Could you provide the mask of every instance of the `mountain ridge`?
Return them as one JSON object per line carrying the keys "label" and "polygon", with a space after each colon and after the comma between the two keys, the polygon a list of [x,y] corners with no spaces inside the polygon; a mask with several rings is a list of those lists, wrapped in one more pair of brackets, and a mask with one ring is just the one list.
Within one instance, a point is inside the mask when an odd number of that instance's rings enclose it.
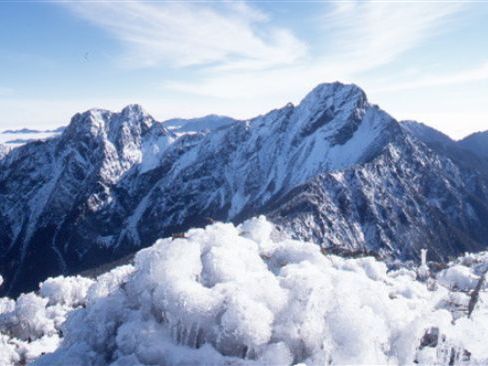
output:
{"label": "mountain ridge", "polygon": [[[443,260],[468,250],[480,250],[488,246],[481,223],[488,217],[488,206],[478,199],[463,205],[471,197],[488,197],[488,183],[476,169],[421,141],[380,108],[368,102],[365,92],[357,86],[336,82],[317,86],[296,106],[289,104],[247,121],[232,121],[227,125],[178,134],[156,120],[137,105],[126,106],[119,114],[97,108],[75,115],[61,135],[44,141],[33,142],[14,149],[0,161],[0,219],[0,271],[5,279],[4,292],[14,295],[36,286],[39,281],[51,275],[73,273],[114,260],[151,244],[158,238],[196,226],[204,226],[211,219],[238,223],[252,216],[265,213],[291,236],[314,240],[324,247],[376,252],[384,258],[416,259],[421,245],[428,247],[436,259]],[[445,232],[445,244],[434,238],[431,227]],[[428,177],[410,189],[409,183],[424,175]],[[394,241],[396,235],[404,235],[404,240]],[[420,222],[413,217],[422,212]],[[413,208],[405,207],[410,200]],[[325,212],[331,215],[327,222]]]}
{"label": "mountain ridge", "polygon": [[481,131],[469,135],[459,141],[460,145],[484,159],[488,159],[488,131]]}

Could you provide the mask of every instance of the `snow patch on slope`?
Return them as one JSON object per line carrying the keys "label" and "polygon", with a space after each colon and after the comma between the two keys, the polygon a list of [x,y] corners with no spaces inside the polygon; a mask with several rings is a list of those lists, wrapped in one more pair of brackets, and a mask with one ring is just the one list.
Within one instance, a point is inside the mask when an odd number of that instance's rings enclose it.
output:
{"label": "snow patch on slope", "polygon": [[145,140],[142,144],[141,148],[142,156],[141,162],[139,166],[139,172],[143,173],[155,168],[160,164],[161,159],[164,154],[166,150],[174,141],[174,137],[165,135],[161,135],[156,138]]}
{"label": "snow patch on slope", "polygon": [[1,143],[0,144],[0,160],[2,160],[11,150],[13,148],[7,145],[5,145]]}

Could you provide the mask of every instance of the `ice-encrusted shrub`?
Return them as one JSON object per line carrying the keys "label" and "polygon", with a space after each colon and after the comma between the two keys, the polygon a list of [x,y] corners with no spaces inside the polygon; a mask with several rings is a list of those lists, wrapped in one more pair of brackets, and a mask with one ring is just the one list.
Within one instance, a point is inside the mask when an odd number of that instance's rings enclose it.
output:
{"label": "ice-encrusted shrub", "polygon": [[[483,364],[488,362],[488,354],[484,342],[488,336],[488,300],[484,291],[470,318],[453,314],[450,304],[454,294],[444,280],[453,278],[449,271],[455,271],[457,281],[470,287],[477,275],[467,263],[462,271],[448,269],[438,274],[440,286],[433,289],[416,280],[416,272],[404,268],[389,272],[385,264],[372,258],[347,259],[323,255],[317,245],[282,238],[264,217],[249,220],[237,227],[230,224],[216,223],[204,229],[192,229],[182,238],[158,240],[153,246],[138,252],[132,265],[118,267],[93,281],[74,277],[50,279],[42,284],[39,294],[24,295],[15,302],[2,300],[0,349],[4,364],[13,365],[28,352],[35,365],[177,365],[200,364],[214,365],[365,364],[441,364],[458,363]],[[30,349],[34,341],[54,339],[49,346],[35,348],[52,353],[41,357]],[[20,319],[18,325],[11,319]]]}

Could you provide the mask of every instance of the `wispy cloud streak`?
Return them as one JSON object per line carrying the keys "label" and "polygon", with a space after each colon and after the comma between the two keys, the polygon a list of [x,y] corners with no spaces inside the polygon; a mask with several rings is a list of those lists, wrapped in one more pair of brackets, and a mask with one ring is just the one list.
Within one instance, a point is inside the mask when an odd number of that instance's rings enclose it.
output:
{"label": "wispy cloud streak", "polygon": [[230,69],[237,65],[248,68],[260,68],[293,63],[306,53],[306,44],[298,39],[288,30],[270,25],[265,14],[243,2],[218,3],[148,2],[125,1],[121,2],[98,1],[89,3],[71,2],[64,4],[79,16],[104,29],[118,39],[126,49],[123,58],[124,64],[135,67],[147,67],[164,64],[176,67],[184,67],[198,65],[216,66]]}
{"label": "wispy cloud streak", "polygon": [[[399,59],[402,55],[419,46],[431,37],[445,30],[454,15],[463,10],[463,4],[445,3],[414,3],[404,2],[392,3],[357,1],[324,4],[324,13],[320,18],[319,26],[324,34],[323,51],[314,58],[298,59],[288,65],[280,65],[271,71],[259,69],[253,70],[245,69],[238,73],[221,69],[207,69],[200,80],[175,82],[165,85],[168,89],[216,97],[233,98],[259,95],[261,97],[268,95],[276,96],[286,91],[289,95],[291,89],[300,95],[319,81],[333,80],[354,81],[371,70]],[[233,89],[234,84],[240,86],[238,90]]]}
{"label": "wispy cloud streak", "polygon": [[385,86],[381,86],[374,88],[374,91],[379,92],[385,92],[409,90],[422,88],[443,86],[468,83],[488,80],[488,61],[478,66],[467,68],[467,69],[446,73],[421,77],[411,81],[396,83],[390,83]]}
{"label": "wispy cloud streak", "polygon": [[417,47],[430,38],[447,29],[454,15],[459,13],[464,7],[463,3],[404,2],[345,1],[347,2],[335,3],[323,18],[323,26],[325,31],[331,34],[332,43],[330,47],[338,56],[337,57],[349,64],[353,72],[386,64],[393,61],[409,50]]}

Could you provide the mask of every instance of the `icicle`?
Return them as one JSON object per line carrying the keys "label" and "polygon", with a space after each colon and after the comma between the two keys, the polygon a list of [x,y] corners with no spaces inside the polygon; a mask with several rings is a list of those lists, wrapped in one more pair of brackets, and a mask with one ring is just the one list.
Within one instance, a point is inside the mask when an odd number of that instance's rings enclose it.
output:
{"label": "icicle", "polygon": [[421,266],[423,267],[427,267],[427,249],[421,249]]}
{"label": "icicle", "polygon": [[417,270],[417,278],[420,280],[424,281],[428,279],[430,275],[429,267],[427,265],[427,249],[421,249],[421,263]]}
{"label": "icicle", "polygon": [[246,359],[247,359],[249,350],[249,347],[248,346],[244,346],[243,353],[243,357],[241,358]]}
{"label": "icicle", "polygon": [[202,329],[199,324],[198,326],[196,339],[195,348],[200,348],[204,342],[205,341],[203,329]]}

